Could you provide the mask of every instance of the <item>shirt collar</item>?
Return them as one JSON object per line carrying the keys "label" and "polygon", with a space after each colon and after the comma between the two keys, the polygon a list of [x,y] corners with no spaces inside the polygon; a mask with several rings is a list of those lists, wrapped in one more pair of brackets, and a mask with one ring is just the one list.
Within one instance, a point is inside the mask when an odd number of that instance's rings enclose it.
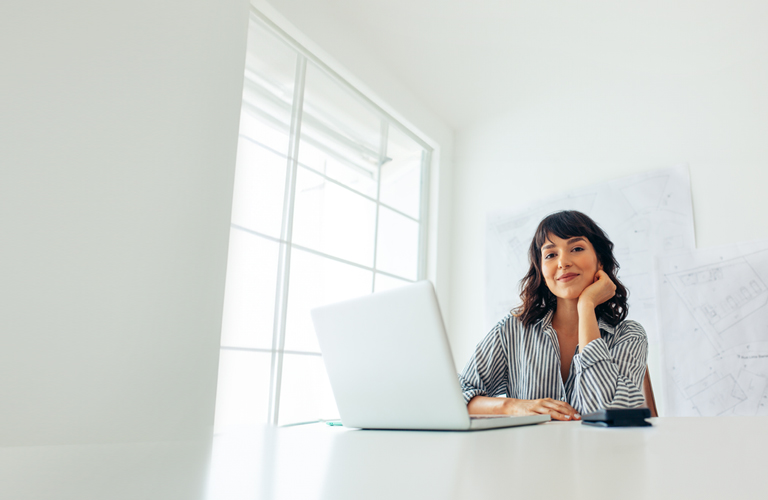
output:
{"label": "shirt collar", "polygon": [[541,320],[543,329],[546,330],[551,327],[553,317],[554,313],[554,309],[550,309]]}

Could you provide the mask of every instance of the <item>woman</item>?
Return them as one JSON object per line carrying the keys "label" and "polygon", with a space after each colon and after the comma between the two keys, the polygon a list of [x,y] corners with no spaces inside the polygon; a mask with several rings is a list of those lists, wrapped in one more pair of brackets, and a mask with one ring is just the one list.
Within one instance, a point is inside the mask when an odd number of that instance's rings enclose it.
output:
{"label": "woman", "polygon": [[555,420],[579,420],[581,414],[604,408],[629,408],[643,406],[644,400],[641,389],[647,358],[647,337],[641,325],[633,321],[626,321],[628,292],[616,277],[619,266],[612,253],[613,244],[592,219],[578,211],[563,211],[548,216],[539,224],[529,249],[530,269],[520,284],[522,304],[499,322],[480,343],[459,377],[470,414],[548,414]]}

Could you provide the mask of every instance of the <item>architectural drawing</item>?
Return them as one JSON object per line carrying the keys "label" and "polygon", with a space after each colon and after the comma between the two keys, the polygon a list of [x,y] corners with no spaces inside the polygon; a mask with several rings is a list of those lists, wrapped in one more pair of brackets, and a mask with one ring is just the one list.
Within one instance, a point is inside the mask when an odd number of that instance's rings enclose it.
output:
{"label": "architectural drawing", "polygon": [[731,331],[732,327],[764,306],[768,303],[768,288],[743,257],[727,261],[719,262],[711,266],[668,274],[667,278],[693,316],[708,335],[714,346],[721,349],[739,345],[744,343],[738,328]]}
{"label": "architectural drawing", "polygon": [[662,352],[667,414],[683,416],[748,415],[768,414],[768,285],[768,242],[758,242],[715,249],[700,250],[658,257],[657,304]]}

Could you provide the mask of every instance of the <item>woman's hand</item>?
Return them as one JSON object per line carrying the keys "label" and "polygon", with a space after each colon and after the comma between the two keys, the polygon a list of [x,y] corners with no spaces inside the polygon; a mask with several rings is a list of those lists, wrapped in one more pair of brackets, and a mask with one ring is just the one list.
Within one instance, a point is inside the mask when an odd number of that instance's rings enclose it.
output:
{"label": "woman's hand", "polygon": [[577,411],[571,406],[568,403],[550,398],[543,398],[545,399],[528,400],[512,399],[508,399],[509,414],[514,415],[547,414],[554,420],[561,420],[565,421],[578,420],[581,418]]}
{"label": "woman's hand", "polygon": [[612,298],[615,294],[616,286],[604,271],[601,268],[595,275],[593,283],[583,290],[579,297],[578,305],[592,309]]}

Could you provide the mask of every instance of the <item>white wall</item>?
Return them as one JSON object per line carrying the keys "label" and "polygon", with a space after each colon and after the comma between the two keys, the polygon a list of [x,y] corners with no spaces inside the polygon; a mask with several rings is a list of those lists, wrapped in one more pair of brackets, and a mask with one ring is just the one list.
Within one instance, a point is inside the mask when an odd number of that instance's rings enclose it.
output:
{"label": "white wall", "polygon": [[429,109],[381,63],[380,58],[366,46],[365,41],[356,37],[354,29],[335,16],[329,5],[322,2],[299,3],[261,0],[252,0],[253,5],[296,40],[354,86],[362,91],[378,105],[416,133],[434,149],[430,186],[430,209],[428,263],[428,278],[434,283],[446,323],[450,323],[451,299],[451,230],[453,175],[453,132],[444,121]]}
{"label": "white wall", "polygon": [[510,27],[503,45],[510,56],[500,62],[495,77],[509,83],[507,93],[499,96],[499,112],[483,121],[457,131],[454,202],[452,287],[454,354],[462,366],[475,343],[484,335],[484,256],[486,213],[574,188],[651,169],[685,163],[690,165],[697,245],[703,247],[768,237],[768,198],[763,191],[768,183],[768,63],[765,54],[768,38],[764,23],[768,5],[760,1],[733,2],[710,1],[621,4],[597,2],[562,4],[559,12],[548,12],[544,4],[532,4]]}
{"label": "white wall", "polygon": [[4,0],[0,12],[0,263],[0,445],[75,443],[193,438],[212,428],[228,231],[242,83],[248,5],[245,0],[178,0],[118,2]]}

